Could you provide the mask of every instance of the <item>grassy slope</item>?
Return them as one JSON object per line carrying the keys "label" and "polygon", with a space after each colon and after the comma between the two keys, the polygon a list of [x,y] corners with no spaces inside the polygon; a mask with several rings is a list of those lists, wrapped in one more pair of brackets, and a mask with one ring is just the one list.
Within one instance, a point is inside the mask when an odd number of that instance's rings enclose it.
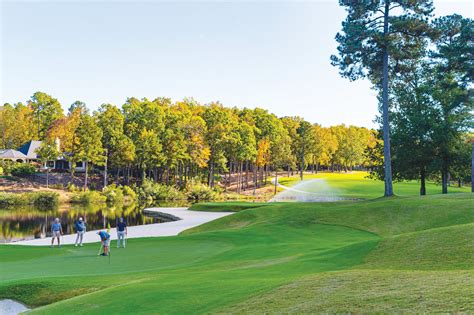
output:
{"label": "grassy slope", "polygon": [[383,314],[391,313],[400,314],[463,313],[471,313],[474,309],[474,271],[439,272],[372,270],[368,271],[352,270],[348,271],[322,273],[293,281],[270,292],[253,297],[243,303],[224,308],[221,312],[238,314],[247,313],[262,314],[269,311],[276,310],[281,314],[292,313],[326,313]]}
{"label": "grassy slope", "polygon": [[219,212],[237,212],[249,209],[256,208],[267,205],[267,203],[259,202],[222,202],[218,203],[197,203],[191,206],[190,209],[196,211]]}
{"label": "grassy slope", "polygon": [[[163,238],[133,239],[126,250],[113,250],[111,264],[104,258],[96,256],[98,244],[92,244],[80,249],[69,246],[59,249],[12,246],[0,246],[0,297],[14,298],[31,305],[54,303],[34,310],[39,313],[89,313],[100,311],[117,312],[203,313],[217,311],[276,311],[300,312],[324,310],[357,312],[369,308],[379,312],[409,310],[415,312],[439,310],[462,311],[474,311],[473,298],[473,253],[474,193],[443,196],[404,197],[345,203],[311,204],[306,203],[270,204],[243,211],[198,227],[177,237]],[[212,207],[215,212],[229,205],[216,204],[201,207]]]}
{"label": "grassy slope", "polygon": [[[309,174],[304,176],[304,180],[319,179],[324,179],[330,186],[338,191],[340,196],[348,198],[362,198],[367,199],[376,198],[384,194],[384,183],[381,181],[367,179],[368,173],[364,172],[353,172],[351,173],[327,173]],[[402,196],[414,196],[419,195],[420,184],[416,181],[406,181],[394,183],[394,190],[397,195]],[[292,177],[279,177],[279,183],[285,186],[292,186],[297,184],[300,182],[299,177],[296,176]],[[441,186],[435,183],[429,182],[426,184],[427,194],[429,195],[441,193]],[[465,193],[470,192],[469,186],[460,188],[456,187],[449,187],[449,193]]]}

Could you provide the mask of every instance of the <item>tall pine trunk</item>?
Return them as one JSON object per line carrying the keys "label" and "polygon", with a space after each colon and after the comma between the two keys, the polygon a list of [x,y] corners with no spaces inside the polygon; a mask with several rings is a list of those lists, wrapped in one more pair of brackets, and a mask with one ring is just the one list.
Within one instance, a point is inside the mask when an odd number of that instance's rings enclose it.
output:
{"label": "tall pine trunk", "polygon": [[249,165],[250,163],[247,159],[246,164],[246,174],[245,185],[245,189],[243,190],[248,190],[249,185],[248,181],[249,183]]}
{"label": "tall pine trunk", "polygon": [[[254,165],[253,166],[253,193],[254,197],[256,195],[257,181],[258,181],[257,176],[257,168],[256,164]],[[473,184],[473,190],[474,188],[474,182]]]}
{"label": "tall pine trunk", "polygon": [[265,164],[264,169],[264,180],[262,184],[265,185],[266,185],[268,176],[268,166],[269,165]]}
{"label": "tall pine trunk", "polygon": [[127,185],[130,185],[130,165],[128,165],[127,168],[127,180],[126,178]]}
{"label": "tall pine trunk", "polygon": [[240,162],[235,163],[237,164],[237,178],[236,189],[237,193],[240,193],[240,191],[241,185],[240,187],[241,177],[240,166],[241,166]]}
{"label": "tall pine trunk", "polygon": [[447,194],[448,192],[448,171],[447,162],[445,161],[443,161],[442,172],[442,194]]}
{"label": "tall pine trunk", "polygon": [[383,59],[383,67],[382,90],[382,105],[383,127],[384,153],[384,162],[385,196],[392,196],[393,194],[392,174],[391,165],[390,133],[389,126],[389,106],[388,83],[389,80],[388,75],[388,64],[389,60],[388,47],[388,35],[389,31],[388,26],[390,1],[385,1],[384,20],[384,36]]}
{"label": "tall pine trunk", "polygon": [[303,174],[305,161],[304,160],[304,148],[303,151],[301,158],[300,171],[300,180],[303,180]]}
{"label": "tall pine trunk", "polygon": [[120,167],[117,167],[116,179],[116,183],[117,187],[119,185],[120,177]]}
{"label": "tall pine trunk", "polygon": [[214,164],[212,160],[211,159],[209,166],[208,183],[208,185],[212,188],[214,188]]}
{"label": "tall pine trunk", "polygon": [[420,195],[424,196],[425,194],[426,196],[426,174],[425,167],[423,166],[420,171],[420,183],[421,181],[420,188]]}
{"label": "tall pine trunk", "polygon": [[88,163],[86,160],[85,165],[85,177],[83,190],[86,191],[87,191],[88,177]]}

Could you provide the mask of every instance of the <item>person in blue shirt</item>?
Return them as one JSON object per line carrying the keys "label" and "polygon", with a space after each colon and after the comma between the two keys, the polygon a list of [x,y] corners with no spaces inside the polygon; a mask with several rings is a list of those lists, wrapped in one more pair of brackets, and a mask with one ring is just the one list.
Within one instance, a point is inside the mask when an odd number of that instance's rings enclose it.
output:
{"label": "person in blue shirt", "polygon": [[122,217],[121,217],[117,225],[117,248],[120,248],[120,244],[122,241],[122,245],[124,249],[126,245],[125,241],[125,237],[127,234],[127,226]]}
{"label": "person in blue shirt", "polygon": [[83,236],[86,231],[86,223],[84,222],[82,217],[78,217],[80,218],[75,222],[75,227],[77,235],[75,243],[76,248],[77,247],[79,242],[79,246],[83,246],[82,241],[83,243]]}
{"label": "person in blue shirt", "polygon": [[108,256],[109,252],[110,239],[110,235],[105,231],[100,231],[96,233],[100,236],[103,248],[103,253],[99,255],[104,256]]}
{"label": "person in blue shirt", "polygon": [[51,247],[51,249],[54,245],[54,239],[57,238],[58,247],[61,247],[60,242],[60,236],[63,235],[63,232],[61,224],[59,218],[56,218],[53,223],[51,227],[52,236]]}

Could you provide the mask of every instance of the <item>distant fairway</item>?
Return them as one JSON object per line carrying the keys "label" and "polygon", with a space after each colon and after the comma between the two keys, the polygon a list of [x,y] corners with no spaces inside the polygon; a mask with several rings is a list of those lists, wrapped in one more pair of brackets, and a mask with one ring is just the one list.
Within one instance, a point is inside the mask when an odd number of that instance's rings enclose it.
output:
{"label": "distant fairway", "polygon": [[[301,182],[299,176],[289,177],[280,177],[278,182],[282,185],[291,187],[305,182],[309,183],[303,186],[305,191],[319,193],[321,184],[314,180],[313,186],[309,181],[316,179],[324,181],[332,189],[334,193],[341,197],[350,198],[357,198],[366,199],[377,198],[383,195],[384,191],[384,185],[383,181],[369,179],[367,172],[334,173],[326,172],[314,174],[304,174],[304,182]],[[414,196],[419,195],[420,185],[419,181],[394,182],[394,191],[397,196]],[[441,185],[431,182],[426,182],[427,195],[441,194]],[[449,193],[466,193],[470,192],[470,187],[465,186],[460,188],[456,186],[452,186],[448,188]]]}
{"label": "distant fairway", "polygon": [[59,249],[5,245],[0,247],[0,298],[16,299],[36,308],[33,313],[45,314],[144,313],[202,314],[206,313],[323,312],[336,313],[345,312],[411,313],[434,312],[474,312],[474,193],[459,194],[384,198],[364,201],[325,203],[218,203],[197,205],[197,209],[214,211],[235,209],[238,213],[189,230],[176,237],[132,239],[126,249],[117,250],[113,241],[111,263],[105,258],[96,256],[99,244],[89,244],[79,249],[69,246]]}

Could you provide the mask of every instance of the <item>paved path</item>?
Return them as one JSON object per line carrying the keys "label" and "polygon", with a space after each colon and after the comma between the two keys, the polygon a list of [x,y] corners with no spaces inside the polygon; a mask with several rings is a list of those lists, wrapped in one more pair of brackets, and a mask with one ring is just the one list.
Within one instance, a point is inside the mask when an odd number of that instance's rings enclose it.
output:
{"label": "paved path", "polygon": [[[172,216],[180,218],[180,220],[170,222],[128,227],[128,238],[157,237],[170,236],[174,236],[185,230],[189,229],[228,215],[233,214],[233,212],[213,212],[191,211],[186,208],[147,208],[146,210],[148,211],[164,213]],[[42,246],[51,244],[51,237],[47,237],[49,238],[29,240],[9,243],[7,244],[20,245],[27,245]],[[99,237],[96,234],[97,231],[87,231],[84,236],[83,243],[92,243],[100,241]],[[76,234],[71,235],[64,235],[62,242],[65,244],[75,244]],[[111,239],[116,241],[117,237],[115,228],[111,228]]]}

